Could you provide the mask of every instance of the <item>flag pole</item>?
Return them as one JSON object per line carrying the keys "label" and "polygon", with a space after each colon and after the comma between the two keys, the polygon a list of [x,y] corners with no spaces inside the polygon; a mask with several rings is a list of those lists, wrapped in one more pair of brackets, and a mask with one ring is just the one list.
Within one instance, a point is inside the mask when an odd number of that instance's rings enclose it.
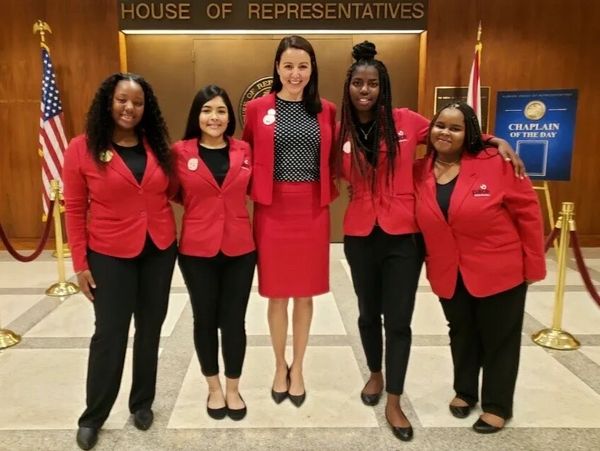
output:
{"label": "flag pole", "polygon": [[[45,40],[46,31],[51,34],[52,32],[51,28],[48,23],[41,20],[37,20],[33,26],[33,33],[39,33],[40,37],[40,46],[44,48],[49,52],[50,52]],[[62,257],[68,258],[71,256],[70,249],[66,238],[63,242]],[[56,249],[51,253],[54,258],[58,258],[58,253]],[[38,153],[41,158],[43,158],[43,153],[41,148]],[[64,207],[59,204],[60,212],[64,212]],[[43,216],[43,221],[48,220],[47,215],[45,213]]]}

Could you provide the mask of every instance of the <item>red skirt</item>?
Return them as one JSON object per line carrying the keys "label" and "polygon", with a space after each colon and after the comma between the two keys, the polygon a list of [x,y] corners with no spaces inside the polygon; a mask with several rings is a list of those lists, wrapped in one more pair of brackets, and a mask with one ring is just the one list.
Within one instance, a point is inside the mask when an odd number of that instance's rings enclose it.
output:
{"label": "red skirt", "polygon": [[329,292],[329,246],[330,229],[329,206],[320,207],[320,184],[316,182],[274,182],[272,205],[254,204],[254,231],[258,257],[257,263],[259,283],[259,292],[262,296],[270,298],[309,297]]}

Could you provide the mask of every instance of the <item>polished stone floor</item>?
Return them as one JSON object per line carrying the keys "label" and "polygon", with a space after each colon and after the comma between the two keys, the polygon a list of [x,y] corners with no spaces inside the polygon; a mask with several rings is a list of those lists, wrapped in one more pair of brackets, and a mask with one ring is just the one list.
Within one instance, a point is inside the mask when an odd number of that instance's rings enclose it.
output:
{"label": "polished stone floor", "polygon": [[[358,397],[368,373],[362,353],[356,324],[357,310],[348,270],[340,245],[333,245],[331,267],[331,293],[315,298],[315,311],[304,372],[308,393],[306,403],[298,410],[289,401],[277,406],[270,400],[273,360],[266,319],[266,304],[254,287],[247,314],[248,346],[241,391],[248,405],[248,416],[241,422],[210,420],[205,411],[206,387],[199,370],[192,342],[192,315],[183,281],[178,271],[174,276],[168,316],[163,326],[154,427],[143,433],[134,428],[127,409],[131,357],[129,352],[121,392],[95,449],[102,450],[366,450],[600,450],[600,310],[588,295],[572,263],[567,275],[563,327],[580,339],[582,346],[578,351],[551,351],[532,344],[530,334],[551,324],[557,266],[550,252],[547,279],[531,287],[528,297],[522,343],[522,358],[516,393],[514,417],[503,431],[491,436],[482,436],[469,429],[479,412],[462,421],[451,416],[446,406],[451,396],[451,363],[445,322],[438,302],[422,276],[413,323],[413,344],[403,405],[414,427],[416,436],[410,444],[397,441],[388,428],[383,413],[383,403],[373,408],[363,406]],[[66,299],[49,298],[42,293],[56,279],[56,262],[47,252],[30,264],[15,263],[6,252],[0,252],[0,325],[24,336],[21,344],[0,352],[0,450],[75,450],[76,421],[83,408],[87,349],[93,329],[93,309],[80,293]],[[596,286],[600,289],[600,249],[585,249],[586,262]]]}

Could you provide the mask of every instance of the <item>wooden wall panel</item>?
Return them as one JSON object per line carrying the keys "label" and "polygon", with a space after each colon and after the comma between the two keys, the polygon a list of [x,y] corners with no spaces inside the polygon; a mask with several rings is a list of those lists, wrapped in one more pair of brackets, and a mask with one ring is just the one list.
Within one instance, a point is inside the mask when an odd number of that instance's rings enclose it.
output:
{"label": "wooden wall panel", "polygon": [[85,116],[91,100],[101,80],[119,68],[116,0],[3,0],[0,24],[0,68],[2,80],[0,86],[0,220],[11,238],[29,239],[40,237],[43,225],[41,221],[41,163],[37,151],[38,146],[39,108],[41,85],[41,70],[39,36],[31,34],[34,21],[41,19],[49,23],[53,33],[47,37],[56,73],[65,115],[65,127],[68,139],[83,131]]}
{"label": "wooden wall panel", "polygon": [[600,212],[596,195],[600,192],[600,178],[597,174],[600,163],[600,135],[596,130],[600,121],[600,89],[597,75],[600,68],[597,45],[596,24],[600,23],[600,2],[557,0],[498,0],[494,1],[476,0],[430,0],[426,70],[425,96],[420,99],[420,109],[423,114],[432,115],[434,86],[467,85],[478,21],[482,19],[483,35],[483,50],[481,66],[482,84],[491,86],[491,131],[495,120],[496,92],[500,90],[515,90],[575,88],[579,90],[576,132],[571,182],[549,182],[554,211],[560,209],[560,202],[575,201],[578,232],[584,245],[600,246]]}
{"label": "wooden wall panel", "polygon": [[[600,20],[600,1],[544,0],[429,0],[430,7],[423,95],[419,96],[419,110],[425,115],[432,115],[434,86],[465,85],[468,79],[478,19],[483,21],[483,37],[482,82],[492,87],[491,125],[494,121],[495,97],[497,90],[579,88],[579,99],[572,182],[551,182],[551,191],[555,210],[564,201],[575,201],[578,230],[584,244],[600,245],[600,215],[595,198],[600,190],[600,178],[594,174],[600,166],[600,135],[595,129],[600,121],[600,90],[596,81],[600,63],[597,57],[595,29]],[[3,0],[1,5],[0,34],[0,220],[12,238],[37,238],[41,232],[40,163],[37,154],[37,129],[40,88],[40,64],[38,38],[32,34],[32,25],[39,17],[49,22],[55,33],[48,38],[57,72],[69,137],[83,130],[86,110],[99,82],[119,68],[117,2],[113,0]]]}

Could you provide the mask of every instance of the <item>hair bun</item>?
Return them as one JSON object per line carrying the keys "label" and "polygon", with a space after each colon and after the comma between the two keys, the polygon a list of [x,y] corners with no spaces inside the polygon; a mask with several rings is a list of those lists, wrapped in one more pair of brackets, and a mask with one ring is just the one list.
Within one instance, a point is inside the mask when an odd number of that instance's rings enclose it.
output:
{"label": "hair bun", "polygon": [[377,53],[376,48],[374,44],[368,41],[364,41],[364,42],[357,44],[353,47],[352,56],[356,61],[365,60],[369,61],[374,59],[374,58]]}

